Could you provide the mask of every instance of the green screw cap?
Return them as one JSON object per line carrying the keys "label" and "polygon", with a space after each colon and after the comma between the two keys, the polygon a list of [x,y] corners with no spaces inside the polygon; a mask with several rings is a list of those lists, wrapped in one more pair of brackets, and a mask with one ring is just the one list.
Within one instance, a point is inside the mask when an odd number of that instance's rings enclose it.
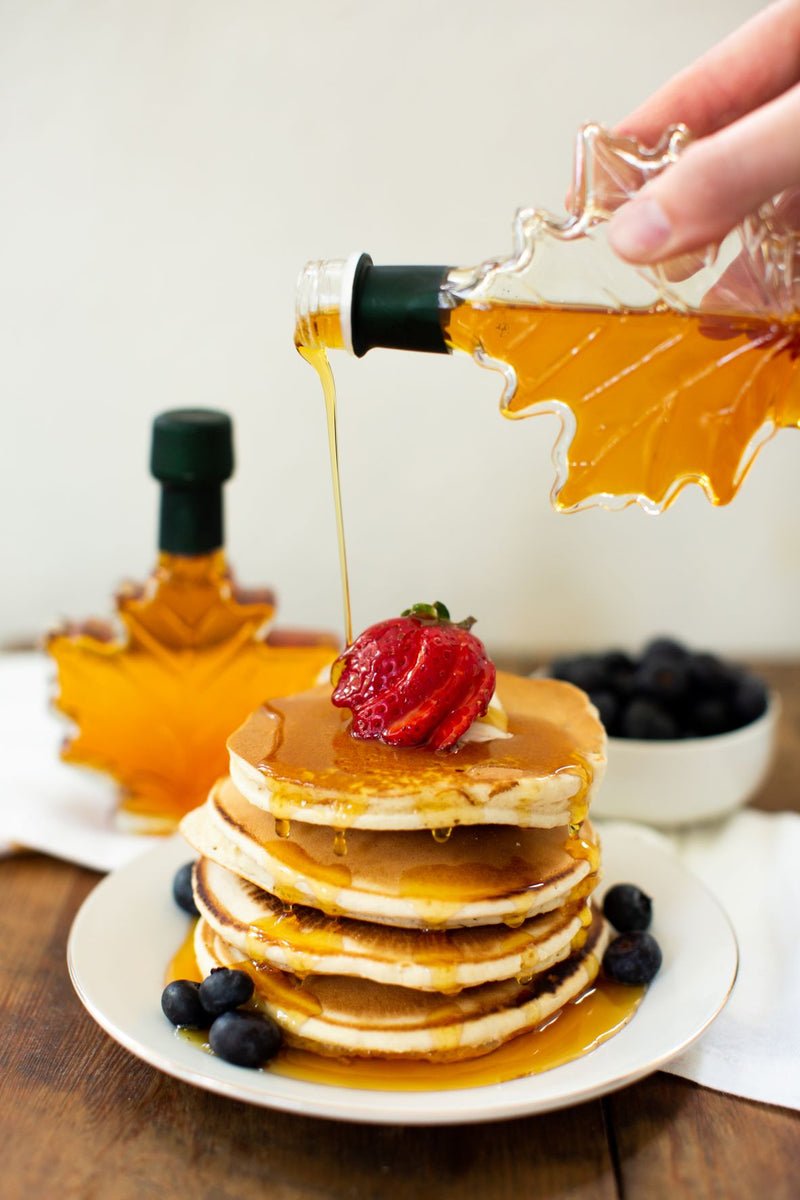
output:
{"label": "green screw cap", "polygon": [[356,266],[351,306],[351,335],[354,354],[360,358],[372,347],[420,351],[431,353],[449,353],[444,336],[439,303],[441,286],[449,270],[446,266],[375,266],[369,255],[363,254]]}
{"label": "green screw cap", "polygon": [[223,546],[223,511],[222,484],[233,475],[234,463],[232,420],[225,412],[207,409],[178,409],[160,414],[154,421],[150,464],[152,474],[162,485],[159,532],[160,551],[179,555],[196,556],[218,549]]}
{"label": "green screw cap", "polygon": [[154,420],[152,443],[151,472],[161,483],[188,484],[204,484],[221,483],[232,477],[234,466],[232,419],[224,412],[208,409],[176,409],[161,414]]}

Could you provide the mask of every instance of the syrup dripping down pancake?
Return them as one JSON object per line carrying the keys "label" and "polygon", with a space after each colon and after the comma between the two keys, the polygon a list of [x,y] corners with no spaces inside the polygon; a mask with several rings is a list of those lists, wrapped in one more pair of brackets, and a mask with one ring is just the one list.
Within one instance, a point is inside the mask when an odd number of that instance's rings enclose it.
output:
{"label": "syrup dripping down pancake", "polygon": [[515,930],[501,924],[448,930],[411,930],[344,918],[331,918],[308,906],[287,906],[268,893],[208,859],[201,859],[194,868],[194,895],[199,909],[206,922],[243,957],[303,976],[313,973],[351,975],[387,984],[449,993],[487,982],[515,977],[523,980],[551,968],[568,954],[583,935],[591,912],[584,901],[529,920]]}
{"label": "syrup dripping down pancake", "polygon": [[374,832],[362,829],[348,830],[345,856],[336,855],[332,830],[293,821],[288,837],[280,837],[274,817],[247,802],[228,777],[216,785],[207,803],[184,818],[181,831],[196,851],[289,904],[310,905],[331,916],[343,916],[406,927],[447,927],[504,922],[513,925],[588,895],[595,884],[599,852],[590,822],[584,822],[580,837],[569,838],[567,829],[516,829],[505,825],[459,826],[445,842],[437,842],[427,830]]}

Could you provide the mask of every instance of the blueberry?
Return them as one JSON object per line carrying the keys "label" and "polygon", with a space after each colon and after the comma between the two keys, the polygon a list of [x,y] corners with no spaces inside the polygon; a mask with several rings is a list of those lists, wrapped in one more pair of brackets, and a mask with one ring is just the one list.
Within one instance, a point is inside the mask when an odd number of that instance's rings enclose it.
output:
{"label": "blueberry", "polygon": [[592,690],[589,694],[589,698],[598,710],[601,722],[609,734],[614,734],[620,709],[620,702],[615,692],[609,689]]}
{"label": "blueberry", "polygon": [[208,977],[200,984],[199,991],[200,1000],[204,1007],[213,1017],[230,1011],[247,1002],[254,993],[254,982],[246,972],[229,968],[221,967],[213,969]]}
{"label": "blueberry", "polygon": [[182,910],[195,917],[200,915],[194,900],[192,885],[193,862],[186,862],[175,874],[172,887],[174,900]]}
{"label": "blueberry", "polygon": [[611,887],[604,897],[603,914],[619,933],[648,930],[652,917],[652,900],[638,887],[631,884],[618,884]]}
{"label": "blueberry", "polygon": [[766,688],[762,681],[751,674],[744,672],[737,684],[732,697],[732,709],[736,728],[749,724],[763,714],[767,706],[767,693]]}
{"label": "blueberry", "polygon": [[261,1066],[276,1054],[281,1042],[280,1029],[274,1021],[264,1016],[236,1011],[230,1011],[218,1016],[211,1026],[209,1041],[212,1050],[223,1059],[237,1065],[256,1068]]}
{"label": "blueberry", "polygon": [[590,692],[604,687],[606,683],[606,675],[602,662],[599,657],[587,654],[578,656],[560,658],[554,661],[551,667],[551,674],[554,678],[571,683],[585,691]]}
{"label": "blueberry", "polygon": [[175,980],[168,984],[162,992],[161,1003],[163,1012],[174,1025],[197,1029],[209,1028],[211,1017],[203,1005],[199,995],[199,984],[188,980]]}
{"label": "blueberry", "polygon": [[633,670],[635,666],[635,662],[627,652],[617,649],[612,649],[603,653],[599,658],[604,670],[609,678],[614,678],[621,675],[624,675]]}
{"label": "blueberry", "polygon": [[660,947],[650,933],[642,931],[634,931],[621,934],[610,942],[605,952],[602,965],[605,972],[610,978],[620,983],[632,985],[641,985],[649,983],[654,977],[661,966],[662,958]]}
{"label": "blueberry", "polygon": [[689,656],[689,652],[683,644],[674,638],[660,636],[651,640],[644,648],[642,655],[642,662],[653,657],[678,661],[684,660]]}
{"label": "blueberry", "polygon": [[690,672],[687,659],[667,656],[662,653],[645,656],[635,674],[635,684],[641,692],[667,703],[676,704],[685,699],[690,683]]}
{"label": "blueberry", "polygon": [[601,720],[610,736],[644,740],[671,740],[687,737],[702,737],[727,732],[749,724],[763,714],[767,707],[768,695],[765,685],[749,671],[709,653],[692,651],[675,638],[661,636],[651,639],[637,659],[620,649],[559,657],[551,663],[551,677],[569,682],[587,692],[599,712]]}
{"label": "blueberry", "polygon": [[735,719],[730,706],[724,699],[712,696],[701,700],[694,704],[687,715],[688,732],[693,736],[713,736],[727,732],[734,727]]}
{"label": "blueberry", "polygon": [[629,695],[633,688],[637,662],[625,652],[620,650],[611,650],[600,656],[606,680],[605,686],[621,697]]}
{"label": "blueberry", "polygon": [[689,660],[690,685],[693,692],[697,697],[722,698],[730,695],[735,679],[735,673],[731,666],[710,653],[694,653]]}
{"label": "blueberry", "polygon": [[620,719],[620,732],[623,737],[646,740],[669,740],[677,738],[680,734],[679,726],[675,717],[654,700],[646,697],[635,697],[628,704]]}

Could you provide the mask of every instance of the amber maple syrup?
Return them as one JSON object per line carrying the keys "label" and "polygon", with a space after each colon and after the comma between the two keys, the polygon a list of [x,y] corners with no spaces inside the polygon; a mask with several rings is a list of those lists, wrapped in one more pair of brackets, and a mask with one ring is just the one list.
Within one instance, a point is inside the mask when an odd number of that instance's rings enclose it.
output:
{"label": "amber maple syrup", "polygon": [[506,364],[513,372],[512,392],[504,397],[503,413],[512,420],[527,417],[558,402],[571,410],[574,432],[567,453],[567,474],[554,500],[559,509],[578,508],[594,497],[612,504],[640,499],[657,508],[668,506],[685,484],[699,483],[715,505],[731,501],[761,443],[776,429],[800,425],[800,321],[704,314],[689,315],[662,308],[630,312],[492,304],[476,307],[466,302],[441,312],[448,344],[489,363]]}
{"label": "amber maple syrup", "polygon": [[307,643],[271,645],[261,632],[275,614],[272,602],[237,590],[228,573],[223,552],[191,558],[161,554],[156,572],[145,588],[127,588],[118,598],[118,615],[127,635],[123,638],[91,628],[67,627],[50,636],[47,648],[59,666],[59,709],[79,724],[61,753],[64,761],[93,767],[114,776],[120,786],[120,820],[144,832],[172,830],[184,814],[204,801],[213,782],[228,769],[225,739],[266,696],[286,694],[311,686],[337,653],[333,639],[307,637]]}
{"label": "amber maple syrup", "polygon": [[573,1001],[569,1001],[551,1020],[539,1028],[514,1038],[495,1050],[476,1058],[442,1062],[364,1058],[327,1058],[298,1048],[284,1047],[269,1069],[274,1073],[311,1082],[351,1088],[399,1091],[435,1091],[492,1085],[551,1070],[583,1056],[619,1032],[635,1013],[644,994],[643,988],[628,988],[603,978]]}
{"label": "amber maple syrup", "polygon": [[[348,569],[342,507],[339,465],[336,393],[334,378],[325,349],[310,347],[297,343],[297,349],[317,373],[323,390],[335,513],[342,594],[345,639],[348,646],[352,643],[352,619]],[[342,344],[336,341],[335,322],[331,321],[327,329],[321,328],[321,336],[328,338],[327,344],[332,346]]]}
{"label": "amber maple syrup", "polygon": [[[522,776],[570,775],[575,777],[578,783],[569,802],[570,823],[578,829],[586,817],[592,770],[577,750],[572,732],[547,718],[544,699],[538,701],[543,711],[530,714],[515,709],[529,702],[527,691],[557,687],[552,681],[520,681],[500,671],[497,690],[514,716],[513,738],[464,743],[454,755],[423,746],[396,748],[380,742],[352,738],[348,731],[349,713],[331,704],[329,690],[322,687],[282,699],[268,700],[227,742],[237,757],[256,766],[269,779],[271,811],[280,811],[283,792],[301,808],[303,792],[312,780],[337,799],[342,811],[335,814],[347,828],[347,804],[352,804],[354,816],[364,812],[374,796],[415,793],[446,778],[456,789],[464,774],[492,770],[510,782]],[[436,840],[445,845],[450,835],[438,832]]]}
{"label": "amber maple syrup", "polygon": [[[734,497],[760,446],[778,429],[800,426],[800,318],[706,311],[684,312],[659,305],[643,309],[554,306],[447,298],[439,310],[443,341],[451,349],[467,353],[483,365],[498,367],[507,379],[501,410],[510,420],[560,410],[569,437],[553,496],[554,506],[566,511],[597,502],[612,507],[638,502],[655,512],[668,507],[686,484],[699,483],[714,504],[725,505]],[[343,346],[339,311],[306,312],[298,326],[298,348],[320,371],[325,349]]]}

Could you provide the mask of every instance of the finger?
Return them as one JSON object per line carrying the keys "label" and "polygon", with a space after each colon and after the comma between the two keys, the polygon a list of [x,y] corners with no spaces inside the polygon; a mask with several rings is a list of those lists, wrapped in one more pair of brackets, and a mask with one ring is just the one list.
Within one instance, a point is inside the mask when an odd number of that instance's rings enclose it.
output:
{"label": "finger", "polygon": [[721,240],[739,221],[784,189],[800,183],[800,149],[796,132],[800,126],[800,83],[787,93],[717,133],[689,145],[680,158],[615,213],[609,224],[609,240],[613,249],[625,260],[640,263],[662,261]]}
{"label": "finger", "polygon": [[635,137],[644,145],[655,145],[668,125],[684,123],[695,137],[703,137],[727,125],[778,96],[800,80],[800,0],[778,0],[756,15],[668,82],[618,125],[615,132]]}

